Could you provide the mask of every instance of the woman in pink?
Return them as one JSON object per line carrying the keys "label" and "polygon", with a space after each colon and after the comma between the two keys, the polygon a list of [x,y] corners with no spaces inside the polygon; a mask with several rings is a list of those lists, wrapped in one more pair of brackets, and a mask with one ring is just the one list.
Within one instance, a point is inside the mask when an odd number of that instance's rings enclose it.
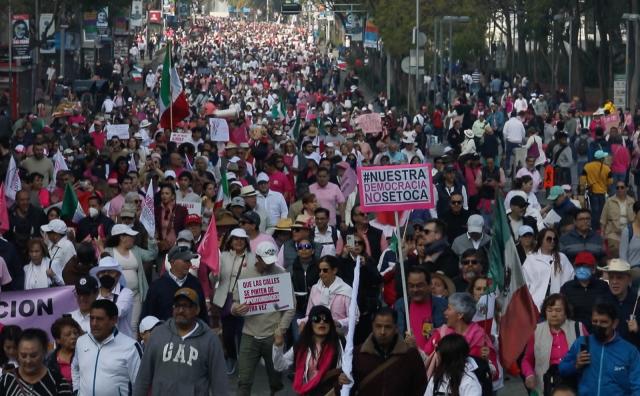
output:
{"label": "woman in pink", "polygon": [[614,182],[611,186],[615,186],[615,181],[620,181],[625,182],[627,174],[627,170],[630,168],[631,158],[629,151],[622,143],[622,137],[618,134],[610,137],[612,162],[611,165],[611,170]]}
{"label": "woman in pink", "polygon": [[[530,391],[537,390],[541,396],[544,390],[544,378],[558,376],[558,365],[576,339],[582,335],[587,335],[584,326],[567,318],[569,305],[566,297],[560,294],[552,294],[544,300],[541,311],[544,321],[538,324],[525,349],[525,354],[521,364],[521,372],[525,379],[525,385]],[[545,376],[548,372],[550,375]]]}
{"label": "woman in pink", "polygon": [[[337,276],[338,268],[338,260],[332,256],[324,256],[318,264],[320,280],[312,287],[309,296],[305,318],[298,320],[298,324],[301,332],[303,327],[307,321],[312,307],[319,305],[327,307],[331,310],[339,334],[346,335],[348,328],[348,311],[351,300],[352,288],[339,277]],[[360,313],[356,312],[356,323]]]}
{"label": "woman in pink", "polygon": [[445,315],[446,324],[434,331],[424,348],[425,352],[430,356],[429,361],[427,364],[429,373],[437,366],[437,361],[433,361],[436,357],[433,353],[436,349],[438,344],[442,338],[449,334],[456,333],[463,336],[469,345],[471,356],[487,360],[494,380],[499,379],[499,374],[496,351],[494,346],[490,338],[478,324],[472,322],[474,316],[476,312],[476,302],[472,296],[468,293],[455,293],[448,298],[448,306],[444,313]]}

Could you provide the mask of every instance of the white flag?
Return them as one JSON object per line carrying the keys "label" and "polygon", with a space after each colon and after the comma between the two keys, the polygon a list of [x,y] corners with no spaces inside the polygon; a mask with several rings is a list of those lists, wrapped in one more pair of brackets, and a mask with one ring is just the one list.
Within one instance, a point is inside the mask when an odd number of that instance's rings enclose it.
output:
{"label": "white flag", "polygon": [[22,189],[21,181],[17,166],[15,160],[13,156],[11,156],[9,166],[6,174],[4,183],[6,188],[5,191],[5,195],[10,201],[14,202],[16,197],[16,193]]}
{"label": "white flag", "polygon": [[185,169],[189,171],[193,171],[193,167],[189,159],[188,155],[185,155]]}
{"label": "white flag", "polygon": [[352,372],[355,329],[358,305],[358,292],[360,277],[360,256],[358,256],[356,260],[354,271],[354,277],[352,285],[352,294],[348,314],[348,329],[345,348],[342,358],[342,363],[341,368],[344,374],[350,379],[351,383],[342,386],[340,393],[341,396],[349,396],[352,387],[354,382]]}
{"label": "white flag", "polygon": [[154,194],[153,183],[154,182],[150,181],[146,194],[142,203],[142,208],[141,212],[140,221],[147,231],[149,235],[149,237],[154,238],[155,236],[155,217],[154,198]]}
{"label": "white flag", "polygon": [[52,191],[56,188],[57,180],[57,173],[61,170],[69,170],[66,162],[62,154],[58,150],[54,155],[52,159],[54,164],[53,176],[48,187],[47,186],[48,191]]}
{"label": "white flag", "polygon": [[131,152],[130,158],[128,164],[128,172],[136,172],[138,171],[134,156],[133,152],[132,154]]}

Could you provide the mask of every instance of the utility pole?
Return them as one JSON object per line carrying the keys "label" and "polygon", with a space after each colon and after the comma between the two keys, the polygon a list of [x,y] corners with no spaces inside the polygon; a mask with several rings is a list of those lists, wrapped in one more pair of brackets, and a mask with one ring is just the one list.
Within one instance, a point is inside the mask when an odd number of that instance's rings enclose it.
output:
{"label": "utility pole", "polygon": [[[32,73],[31,92],[32,104],[35,104],[35,94],[37,87],[37,82],[39,78],[38,74],[39,64],[39,45],[34,47],[32,59]],[[40,4],[40,0],[35,0],[35,32],[39,32],[40,9],[39,8]],[[36,36],[38,41],[41,37]]]}
{"label": "utility pole", "polygon": [[[12,49],[13,51],[12,42],[12,29],[8,29],[9,55],[9,78],[10,100],[11,106],[10,113],[10,117],[13,121],[14,117],[14,109],[16,109],[15,97],[14,93],[13,78],[13,64]],[[7,26],[12,26],[12,0],[9,0],[8,15],[8,22]],[[1,198],[4,199],[4,197]]]}
{"label": "utility pole", "polygon": [[65,62],[65,50],[66,52],[65,46],[66,42],[65,31],[67,26],[66,15],[66,10],[63,2],[61,15],[60,19],[60,76],[64,78]]}
{"label": "utility pole", "polygon": [[416,49],[415,47],[416,53],[416,81],[415,79],[416,99],[415,106],[417,112],[419,109],[419,104],[420,80],[420,67],[419,46],[420,24],[419,25],[420,18],[419,20],[420,5],[419,0],[416,0],[416,22],[415,39]]}

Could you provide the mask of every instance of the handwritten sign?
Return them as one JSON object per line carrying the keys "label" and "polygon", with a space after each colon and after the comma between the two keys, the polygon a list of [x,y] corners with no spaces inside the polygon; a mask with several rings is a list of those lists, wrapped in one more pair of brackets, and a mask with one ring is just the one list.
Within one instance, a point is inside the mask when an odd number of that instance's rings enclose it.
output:
{"label": "handwritten sign", "polygon": [[291,279],[289,272],[273,275],[253,278],[241,279],[238,282],[239,302],[250,306],[249,311],[246,316],[292,309],[294,306]]}
{"label": "handwritten sign", "polygon": [[604,126],[605,133],[609,133],[611,128],[615,127],[617,128],[620,122],[620,118],[617,113],[615,114],[608,115],[602,117],[602,121]]}
{"label": "handwritten sign", "polygon": [[128,140],[130,136],[129,133],[129,124],[111,124],[106,126],[107,135],[107,139],[111,140],[114,136],[121,140]]}
{"label": "handwritten sign", "polygon": [[411,209],[428,209],[433,208],[435,204],[431,168],[431,164],[415,164],[411,165],[376,166],[362,167],[357,168],[361,210],[367,212],[390,211],[397,211]]}
{"label": "handwritten sign", "polygon": [[184,133],[172,132],[170,136],[170,141],[173,142],[177,143],[178,145],[184,143],[192,143],[191,133]]}
{"label": "handwritten sign", "polygon": [[176,200],[176,204],[182,206],[186,208],[188,212],[188,214],[197,214],[198,216],[202,216],[202,202],[196,202],[181,200]]}
{"label": "handwritten sign", "polygon": [[222,118],[210,118],[209,123],[210,137],[212,141],[221,142],[225,142],[229,141],[229,128],[228,124],[226,120]]}
{"label": "handwritten sign", "polygon": [[379,113],[371,113],[369,114],[364,114],[357,117],[356,120],[357,125],[361,128],[364,133],[376,133],[382,131],[382,120]]}

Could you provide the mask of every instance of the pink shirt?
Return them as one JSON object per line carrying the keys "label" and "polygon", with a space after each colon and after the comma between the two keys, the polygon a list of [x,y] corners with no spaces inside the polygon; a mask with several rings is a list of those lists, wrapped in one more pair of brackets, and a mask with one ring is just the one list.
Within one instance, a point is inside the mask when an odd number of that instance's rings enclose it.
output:
{"label": "pink shirt", "polygon": [[[340,323],[341,327],[345,328],[348,327],[348,312],[351,298],[340,294],[335,294],[330,296],[329,309],[331,310],[332,316],[334,321]],[[320,299],[321,291],[319,286],[316,284],[311,287],[306,313],[306,317],[300,321],[305,322],[309,315],[311,308],[316,305],[320,305]],[[357,314],[359,317],[359,312]]]}
{"label": "pink shirt", "polygon": [[631,160],[629,150],[625,147],[619,144],[613,144],[611,147],[611,153],[612,157],[611,172],[621,174],[626,172],[629,168]]}
{"label": "pink shirt", "polygon": [[330,213],[329,225],[336,226],[336,210],[339,205],[344,203],[345,199],[340,188],[335,184],[330,182],[324,187],[320,187],[318,183],[313,183],[309,188],[310,193],[314,193],[320,207],[328,209]]}
{"label": "pink shirt", "polygon": [[279,171],[275,171],[269,175],[269,186],[271,190],[279,192],[284,195],[286,200],[290,199],[293,194],[293,187],[290,183],[288,178],[283,172]]}
{"label": "pink shirt", "polygon": [[[567,353],[569,349],[566,337],[563,330],[555,332],[551,330],[552,340],[549,365],[558,364]],[[535,346],[535,339],[532,335],[525,349],[525,354],[521,364],[522,373],[526,379],[526,377],[535,375],[535,352],[534,354]]]}

